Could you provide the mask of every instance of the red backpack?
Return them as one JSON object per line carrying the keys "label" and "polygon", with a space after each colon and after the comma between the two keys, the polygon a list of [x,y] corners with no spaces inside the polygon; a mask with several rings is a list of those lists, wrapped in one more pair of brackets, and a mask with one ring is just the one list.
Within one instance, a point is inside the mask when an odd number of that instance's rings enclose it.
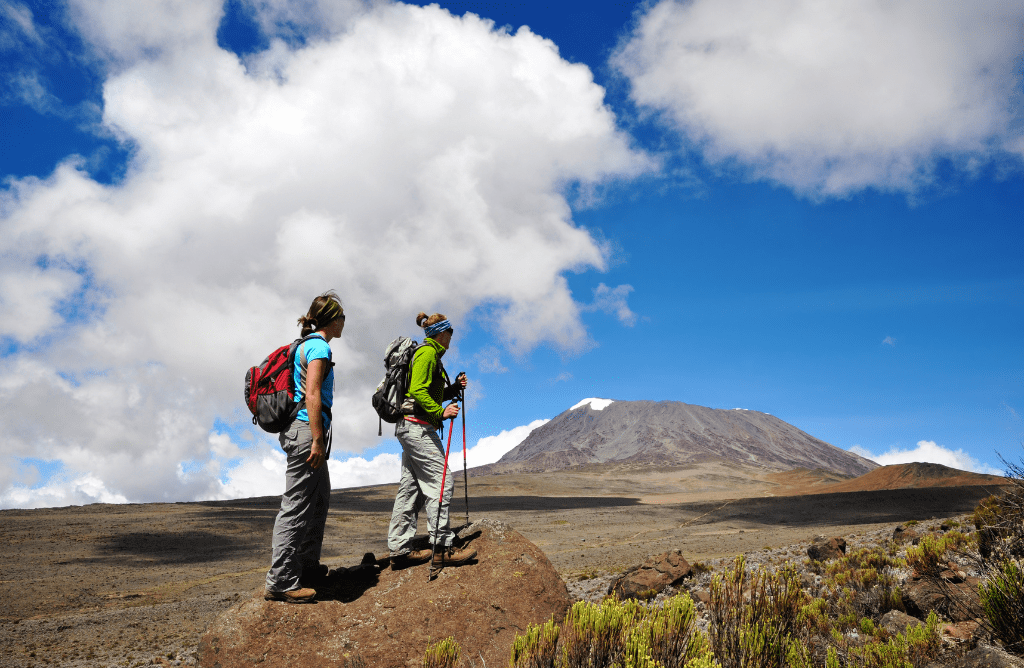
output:
{"label": "red backpack", "polygon": [[294,364],[297,349],[304,342],[319,335],[311,334],[275,350],[258,366],[252,367],[246,372],[244,390],[246,404],[253,416],[253,422],[269,433],[279,433],[285,430],[296,417],[301,407],[295,400]]}

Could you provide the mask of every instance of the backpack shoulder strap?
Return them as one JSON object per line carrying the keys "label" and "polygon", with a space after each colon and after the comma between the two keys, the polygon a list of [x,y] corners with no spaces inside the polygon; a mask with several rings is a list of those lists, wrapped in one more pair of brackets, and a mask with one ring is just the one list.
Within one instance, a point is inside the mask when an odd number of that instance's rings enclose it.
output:
{"label": "backpack shoulder strap", "polygon": [[[293,366],[296,355],[299,361],[299,380],[304,392],[308,363],[305,352],[305,343],[313,338],[322,338],[313,333],[295,341],[297,355],[293,354],[291,359]],[[328,356],[328,362],[333,367],[332,352],[329,347]]]}
{"label": "backpack shoulder strap", "polygon": [[[299,364],[300,380],[304,393],[307,375],[308,361],[305,354],[305,343],[312,338],[322,338],[317,335],[312,333],[297,341]],[[322,410],[329,420],[333,420],[331,407],[322,406]],[[327,359],[330,366],[334,366],[332,359],[332,351],[328,345],[328,355]],[[330,447],[328,444],[328,454]]]}

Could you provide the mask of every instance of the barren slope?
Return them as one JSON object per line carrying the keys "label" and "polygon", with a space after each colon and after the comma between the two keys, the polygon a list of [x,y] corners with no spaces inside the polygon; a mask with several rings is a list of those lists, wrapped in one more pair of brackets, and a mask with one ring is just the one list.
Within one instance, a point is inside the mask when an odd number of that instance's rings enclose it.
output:
{"label": "barren slope", "polygon": [[585,464],[605,463],[667,465],[691,464],[719,460],[777,471],[799,468],[822,469],[848,475],[860,475],[878,467],[875,463],[822,441],[773,416],[755,411],[715,409],[672,401],[615,401],[600,410],[584,405],[564,412],[534,431],[490,469],[483,466],[481,472],[547,471],[564,469]]}
{"label": "barren slope", "polygon": [[846,492],[916,488],[954,487],[971,486],[992,486],[994,491],[997,487],[1008,484],[1004,477],[969,472],[951,468],[940,464],[916,462],[905,464],[883,466],[851,480],[830,485],[821,491],[828,492]]}

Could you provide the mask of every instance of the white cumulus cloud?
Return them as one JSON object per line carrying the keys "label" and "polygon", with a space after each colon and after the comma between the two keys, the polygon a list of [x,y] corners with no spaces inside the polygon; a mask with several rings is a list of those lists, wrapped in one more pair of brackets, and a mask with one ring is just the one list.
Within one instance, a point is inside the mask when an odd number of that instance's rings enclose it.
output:
{"label": "white cumulus cloud", "polygon": [[961,449],[952,450],[944,447],[933,441],[920,440],[915,449],[903,450],[894,447],[882,454],[875,455],[862,446],[856,445],[849,449],[854,453],[878,463],[883,466],[918,462],[941,464],[952,468],[979,473],[997,475],[1003,475],[1003,471],[988,464],[979,461]]}
{"label": "white cumulus cloud", "polygon": [[[476,445],[468,449],[466,454],[467,466],[471,467],[484,465],[496,462],[505,454],[518,445],[535,429],[547,423],[549,419],[538,419],[526,425],[516,427],[509,430],[503,430],[497,435],[482,438],[478,440]],[[449,464],[455,469],[455,461]]]}
{"label": "white cumulus cloud", "polygon": [[110,491],[102,480],[92,474],[85,474],[70,479],[64,475],[54,476],[49,483],[38,487],[31,487],[17,484],[9,485],[0,492],[0,507],[34,508],[79,505],[94,503],[126,503],[129,499],[118,493]]}
{"label": "white cumulus cloud", "polygon": [[1019,58],[1024,50],[1024,4],[1013,0],[967,3],[956,0],[692,0],[660,0],[640,15],[636,28],[612,58],[613,66],[630,80],[634,101],[658,112],[689,141],[700,147],[711,164],[742,167],[756,177],[780,183],[813,197],[842,196],[867,188],[912,192],[931,181],[937,164],[944,159],[969,173],[991,160],[1023,154]]}
{"label": "white cumulus cloud", "polygon": [[638,316],[629,308],[627,301],[629,293],[633,291],[633,286],[625,284],[612,288],[601,282],[594,290],[594,301],[582,309],[588,311],[599,311],[616,316],[623,325],[631,327],[635,325]]}
{"label": "white cumulus cloud", "polygon": [[[608,249],[572,221],[566,184],[591,188],[650,170],[652,161],[631,149],[586,66],[562,61],[554,44],[522,28],[512,35],[471,14],[456,18],[441,8],[386,4],[345,9],[332,18],[345,26],[298,47],[275,46],[243,62],[217,46],[216,31],[224,8],[221,0],[74,0],[71,13],[82,35],[110,65],[104,88],[104,126],[136,149],[122,182],[97,184],[70,159],[46,179],[14,179],[0,194],[0,256],[5,257],[0,336],[28,344],[0,358],[0,469],[30,456],[61,460],[67,470],[91,475],[114,497],[143,501],[214,498],[260,487],[273,438],[260,432],[223,489],[226,462],[210,439],[215,419],[245,425],[240,390],[245,369],[297,334],[295,320],[322,290],[336,288],[345,302],[349,322],[342,338],[333,342],[336,378],[335,448],[359,452],[377,442],[377,419],[367,400],[381,375],[380,350],[397,334],[415,334],[414,315],[420,310],[444,312],[457,323],[473,321],[494,334],[495,344],[520,355],[543,343],[571,353],[592,345],[563,272],[606,268]],[[284,2],[252,2],[267,26],[285,20]],[[340,467],[333,484],[342,487],[378,474]]]}

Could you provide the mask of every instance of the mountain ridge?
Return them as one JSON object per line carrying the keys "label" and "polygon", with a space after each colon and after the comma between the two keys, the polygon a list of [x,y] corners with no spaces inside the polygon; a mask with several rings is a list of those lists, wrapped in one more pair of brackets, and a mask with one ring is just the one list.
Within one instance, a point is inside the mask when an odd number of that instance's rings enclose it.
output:
{"label": "mountain ridge", "polygon": [[622,464],[677,465],[719,460],[780,471],[801,468],[819,468],[854,476],[862,475],[878,467],[876,463],[822,441],[767,413],[743,409],[716,409],[674,401],[619,401],[588,399],[561,413],[533,431],[521,443],[501,457],[494,467],[501,470],[544,471],[561,470],[589,464]]}

